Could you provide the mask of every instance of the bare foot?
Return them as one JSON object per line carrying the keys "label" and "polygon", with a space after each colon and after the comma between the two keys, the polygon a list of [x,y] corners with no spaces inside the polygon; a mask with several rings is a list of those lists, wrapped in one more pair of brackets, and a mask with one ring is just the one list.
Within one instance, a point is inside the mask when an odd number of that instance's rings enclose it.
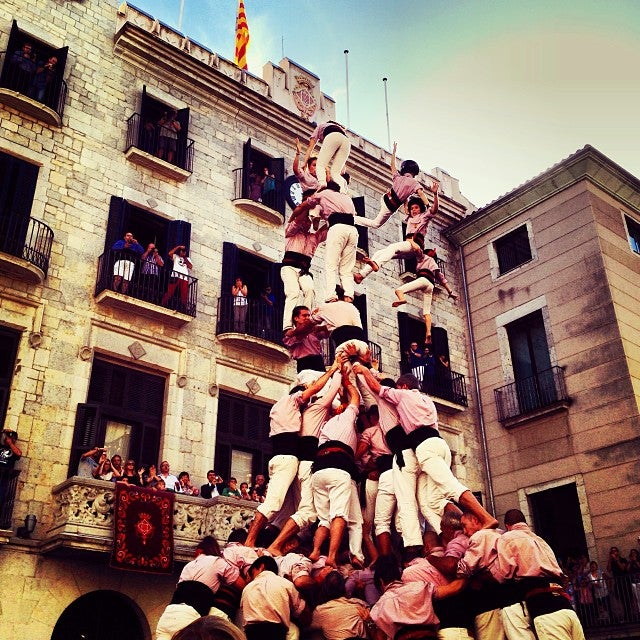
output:
{"label": "bare foot", "polygon": [[356,273],[352,275],[354,280],[357,284],[361,284],[364,279],[364,275],[363,277],[360,273]]}
{"label": "bare foot", "polygon": [[365,257],[364,259],[363,257],[363,262],[370,265],[374,273],[375,272],[379,271],[379,265],[369,257]]}
{"label": "bare foot", "polygon": [[425,340],[425,344],[430,345],[432,344],[432,338],[431,334],[427,334]]}
{"label": "bare foot", "polygon": [[274,546],[270,546],[265,550],[273,557],[280,557],[284,554],[283,553],[278,547]]}
{"label": "bare foot", "polygon": [[313,550],[309,555],[308,558],[313,562],[317,562],[321,556],[320,551]]}
{"label": "bare foot", "polygon": [[449,299],[450,298],[454,300],[456,300],[458,299],[458,295],[453,292],[452,291],[449,295]]}
{"label": "bare foot", "polygon": [[489,516],[489,518],[487,518],[483,521],[482,522],[482,528],[485,529],[492,529],[497,528],[499,523],[498,522],[495,518]]}
{"label": "bare foot", "polygon": [[326,566],[331,566],[329,567],[337,568],[337,564],[336,559],[331,557],[327,556],[326,561]]}
{"label": "bare foot", "polygon": [[391,306],[395,308],[404,304],[406,304],[407,301],[404,299],[400,300],[398,300],[393,302]]}

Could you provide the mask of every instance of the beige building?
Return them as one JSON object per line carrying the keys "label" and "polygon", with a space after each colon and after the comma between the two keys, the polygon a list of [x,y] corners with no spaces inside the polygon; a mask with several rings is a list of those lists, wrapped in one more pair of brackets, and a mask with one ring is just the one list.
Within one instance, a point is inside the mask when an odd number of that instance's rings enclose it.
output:
{"label": "beige building", "polygon": [[[0,6],[0,225],[0,421],[5,429],[16,431],[23,455],[12,470],[1,470],[0,539],[0,625],[2,637],[42,639],[109,628],[111,638],[148,638],[172,593],[178,573],[201,537],[210,533],[222,540],[252,517],[252,504],[222,498],[177,497],[173,525],[176,564],[174,574],[162,577],[109,568],[113,537],[113,484],[76,476],[80,455],[96,443],[143,465],[169,461],[173,473],[188,469],[195,484],[203,484],[208,468],[245,481],[266,470],[269,457],[268,410],[290,387],[296,372],[280,342],[282,291],[279,275],[295,136],[306,142],[312,132],[311,120],[324,121],[335,115],[335,103],[320,90],[320,79],[290,60],[265,65],[261,77],[242,71],[223,58],[135,8],[99,0],[80,2],[34,2],[7,0]],[[429,388],[439,407],[442,430],[455,454],[455,472],[475,491],[485,495],[483,458],[468,381],[471,370],[467,355],[464,304],[437,293],[434,302],[434,351],[450,361],[450,371],[438,370]],[[410,342],[423,336],[418,297],[398,314],[391,307],[393,291],[411,265],[391,264],[357,288],[356,304],[385,373],[397,375]],[[390,183],[388,152],[350,131],[352,192],[359,212],[373,218]],[[471,209],[454,178],[438,168],[421,176],[424,183],[437,178],[442,184],[441,212],[428,233],[453,289],[462,289],[457,253],[441,233]],[[360,244],[371,253],[403,236],[399,214],[379,230],[361,234]],[[246,316],[234,315],[230,286],[238,274],[249,284]],[[188,275],[172,280],[170,251],[184,245],[194,266]],[[132,255],[122,241],[131,232],[145,251],[153,243],[160,257]],[[271,285],[278,304],[269,313],[259,294]],[[313,263],[319,295],[323,297],[321,248]]]}
{"label": "beige building", "polygon": [[467,285],[471,338],[477,368],[482,426],[486,438],[491,481],[498,517],[510,508],[520,508],[561,557],[585,552],[605,566],[610,545],[618,545],[624,555],[635,546],[640,529],[639,454],[640,334],[640,181],[589,145],[542,174],[482,208],[447,230],[447,235],[459,248]]}

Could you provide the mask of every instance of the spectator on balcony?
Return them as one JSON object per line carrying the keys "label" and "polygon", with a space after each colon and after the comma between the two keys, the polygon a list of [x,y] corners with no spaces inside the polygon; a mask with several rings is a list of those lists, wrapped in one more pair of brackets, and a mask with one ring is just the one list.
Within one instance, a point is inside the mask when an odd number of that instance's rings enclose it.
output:
{"label": "spectator on balcony", "polygon": [[259,499],[258,501],[263,502],[266,491],[267,486],[265,476],[261,474],[256,474],[254,485],[251,488],[249,492],[253,494],[255,492]]}
{"label": "spectator on balcony", "polygon": [[261,290],[261,304],[263,311],[264,326],[266,330],[270,332],[273,327],[273,318],[275,307],[276,299],[271,286],[267,285]]}
{"label": "spectator on balcony", "polygon": [[18,436],[17,432],[5,428],[2,432],[0,440],[0,512],[7,498],[13,497],[7,494],[11,491],[10,476],[10,472],[14,467],[16,462],[21,458],[22,454],[21,450],[17,445]]}
{"label": "spectator on balcony", "polygon": [[159,299],[160,287],[160,271],[164,265],[164,261],[154,243],[149,243],[146,250],[141,256],[142,264],[141,268],[142,280],[142,298],[150,302],[157,303]]}
{"label": "spectator on balcony", "polygon": [[262,202],[271,208],[275,208],[276,202],[276,182],[275,175],[269,171],[268,167],[263,167],[263,174],[261,180],[261,192]]}
{"label": "spectator on balcony", "polygon": [[115,481],[114,473],[112,469],[111,460],[109,459],[106,451],[103,451],[101,455],[99,460],[98,465],[93,471],[93,478],[109,481]]}
{"label": "spectator on balcony", "polygon": [[178,486],[176,490],[177,493],[181,493],[185,495],[199,496],[199,492],[198,488],[191,483],[189,473],[183,470],[178,476]]}
{"label": "spectator on balcony", "polygon": [[417,342],[412,342],[406,354],[411,373],[421,382],[424,380],[425,373],[426,359],[425,352],[421,349],[419,347]]}
{"label": "spectator on balcony", "polygon": [[240,498],[246,500],[252,500],[251,494],[249,492],[249,486],[247,482],[242,482],[240,485]]}
{"label": "spectator on balcony", "polygon": [[136,470],[136,462],[132,459],[128,459],[124,466],[123,472],[118,481],[137,486],[144,486],[144,466]]}
{"label": "spectator on balcony", "polygon": [[161,462],[160,467],[160,473],[156,477],[156,481],[161,479],[164,481],[166,489],[172,491],[176,491],[176,488],[179,483],[178,478],[174,475],[170,473],[170,466],[169,462],[165,460]]}
{"label": "spectator on balcony", "polygon": [[173,267],[169,282],[168,288],[162,299],[162,306],[166,307],[169,301],[175,294],[177,289],[180,301],[180,310],[184,312],[188,311],[189,285],[189,270],[193,268],[192,263],[187,255],[186,247],[183,245],[178,245],[169,251],[169,256],[173,262]]}
{"label": "spectator on balcony", "polygon": [[176,118],[177,114],[176,109],[170,109],[163,113],[157,124],[159,132],[159,137],[157,155],[160,159],[166,158],[167,162],[174,164],[177,148],[178,134],[182,127]]}
{"label": "spectator on balcony", "polygon": [[209,470],[207,473],[207,483],[203,484],[200,489],[200,496],[206,499],[209,499],[220,495],[219,488],[224,482],[222,478],[216,474],[215,470]]}
{"label": "spectator on balcony", "polygon": [[238,276],[235,280],[235,284],[232,286],[231,291],[233,298],[233,311],[234,331],[241,333],[246,333],[246,320],[248,305],[248,289],[246,284],[244,284],[242,278]]}
{"label": "spectator on balcony", "polygon": [[10,63],[12,71],[11,88],[26,95],[31,86],[33,76],[36,70],[36,58],[33,52],[33,45],[29,42],[24,42],[22,47],[14,52],[10,59]]}
{"label": "spectator on balcony", "polygon": [[93,473],[98,466],[101,457],[104,452],[106,452],[106,448],[95,446],[81,455],[76,475],[79,477],[89,478],[93,478]]}
{"label": "spectator on balcony", "polygon": [[123,239],[115,242],[112,247],[115,259],[113,274],[113,290],[125,294],[127,293],[130,280],[133,278],[136,259],[143,254],[144,249],[133,236],[132,232],[126,232]]}
{"label": "spectator on balcony", "polygon": [[228,486],[224,488],[222,492],[222,496],[227,497],[232,497],[241,498],[242,496],[241,492],[238,488],[237,478],[231,476],[229,480]]}
{"label": "spectator on balcony", "polygon": [[116,480],[121,476],[124,471],[122,463],[122,457],[118,454],[116,454],[111,457],[111,468],[113,473]]}
{"label": "spectator on balcony", "polygon": [[47,60],[38,62],[29,93],[29,96],[42,103],[51,102],[58,72],[57,66],[58,60],[56,56],[50,56]]}

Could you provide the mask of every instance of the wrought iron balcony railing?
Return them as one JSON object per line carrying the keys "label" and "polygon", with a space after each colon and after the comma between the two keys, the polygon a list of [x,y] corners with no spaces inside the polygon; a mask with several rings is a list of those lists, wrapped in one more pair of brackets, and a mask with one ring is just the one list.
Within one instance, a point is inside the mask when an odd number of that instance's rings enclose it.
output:
{"label": "wrought iron balcony railing", "polygon": [[569,400],[565,386],[564,373],[562,367],[554,366],[548,369],[528,378],[520,379],[494,390],[499,420],[503,421],[513,418]]}
{"label": "wrought iron balcony railing", "polygon": [[[403,260],[404,266],[403,273],[411,273],[415,274],[416,270],[417,260],[416,258],[408,258]],[[436,262],[441,273],[446,277],[445,268],[446,262],[440,258],[436,258]]]}
{"label": "wrought iron balcony railing", "polygon": [[[225,294],[218,299],[216,335],[231,333],[238,333],[264,339],[279,345],[282,345],[282,307],[268,305],[262,299],[238,299],[231,294]],[[245,304],[235,304],[239,300],[244,300]]]}
{"label": "wrought iron balcony railing", "polygon": [[175,141],[175,151],[165,148],[166,144],[162,140],[164,127],[159,126],[151,120],[143,119],[139,113],[135,113],[127,119],[127,131],[126,150],[134,147],[159,158],[191,173],[193,171],[194,141],[179,135],[173,139],[173,132],[169,139]]}
{"label": "wrought iron balcony railing", "polygon": [[12,519],[16,490],[20,471],[15,469],[9,470],[0,470],[0,529],[12,529]]}
{"label": "wrought iron balcony railing", "polygon": [[466,387],[466,380],[464,375],[437,365],[433,367],[428,367],[423,365],[412,368],[407,362],[401,362],[400,367],[402,374],[411,373],[417,377],[421,383],[421,388],[423,392],[435,398],[439,398],[463,406],[468,406],[468,399]]}
{"label": "wrought iron balcony railing", "polygon": [[[328,338],[321,341],[323,359],[326,367],[330,367],[335,358],[335,347],[332,341]],[[378,369],[381,373],[383,371],[382,364],[382,352],[381,348],[376,342],[368,341],[370,351],[372,360],[377,360],[378,364]]]}
{"label": "wrought iron balcony railing", "polygon": [[50,108],[62,118],[67,92],[67,84],[62,78],[63,69],[59,69],[51,81],[46,83],[44,87],[37,87],[35,81],[36,77],[35,64],[32,72],[26,71],[18,64],[11,64],[12,52],[6,52],[1,77],[1,87],[14,91],[23,95]]}
{"label": "wrought iron balcony railing", "polygon": [[265,190],[263,185],[256,181],[252,181],[250,175],[249,180],[245,180],[245,173],[246,169],[242,168],[233,169],[234,181],[234,199],[241,199],[252,200],[272,209],[284,215],[285,209],[284,186],[283,182],[272,177],[270,183],[273,188]]}
{"label": "wrought iron balcony railing", "polygon": [[175,274],[170,267],[170,261],[166,259],[164,268],[160,268],[153,262],[146,262],[128,251],[109,250],[98,258],[98,272],[95,291],[96,296],[105,290],[112,290],[195,318],[196,312],[197,292],[198,280],[194,277]]}
{"label": "wrought iron balcony railing", "polygon": [[48,269],[54,233],[50,227],[36,219],[4,211],[0,216],[0,251],[25,260],[39,268],[46,277]]}

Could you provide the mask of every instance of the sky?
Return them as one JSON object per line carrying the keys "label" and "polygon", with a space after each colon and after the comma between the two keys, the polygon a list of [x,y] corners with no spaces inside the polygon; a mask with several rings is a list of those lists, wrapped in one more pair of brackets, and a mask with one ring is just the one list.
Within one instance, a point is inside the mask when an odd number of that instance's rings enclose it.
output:
{"label": "sky", "polygon": [[[251,40],[248,52],[248,70],[261,77],[265,62],[278,63],[284,55],[319,76],[321,90],[336,101],[336,118],[358,134],[384,148],[389,148],[383,77],[387,77],[390,139],[398,143],[398,157],[415,159],[426,172],[438,166],[459,180],[462,193],[477,206],[482,206],[532,178],[589,143],[632,174],[640,177],[640,0],[322,0],[244,0]],[[185,0],[181,32],[231,61],[234,57],[236,0]],[[134,0],[132,4],[175,28],[179,25],[180,0]],[[348,110],[347,105],[347,57],[348,61]]]}

